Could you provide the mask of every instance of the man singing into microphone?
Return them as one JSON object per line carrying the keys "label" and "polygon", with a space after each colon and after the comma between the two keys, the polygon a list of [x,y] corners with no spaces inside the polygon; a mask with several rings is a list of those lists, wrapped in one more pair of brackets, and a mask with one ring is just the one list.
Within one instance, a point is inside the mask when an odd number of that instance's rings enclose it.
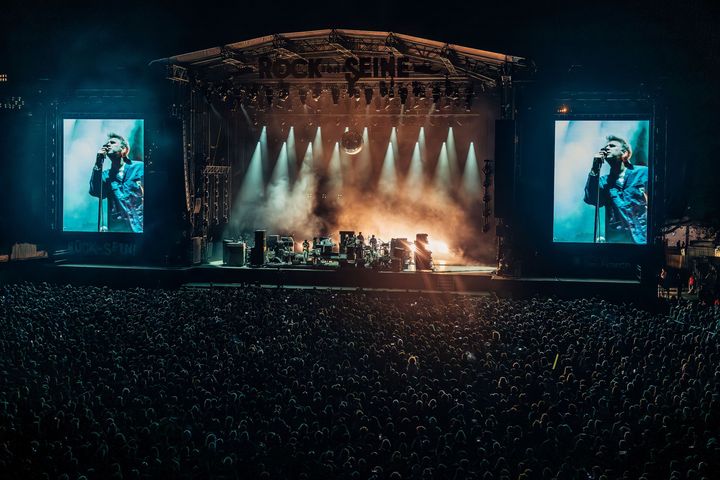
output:
{"label": "man singing into microphone", "polygon": [[[632,149],[626,140],[614,135],[606,137],[606,144],[594,158],[592,167],[585,186],[584,203],[605,207],[605,238],[608,243],[628,243],[647,244],[648,170],[646,166],[634,165],[629,161],[632,156]],[[605,161],[610,165],[610,173],[601,177],[600,170]]]}
{"label": "man singing into microphone", "polygon": [[[90,196],[108,200],[107,230],[111,232],[128,232],[141,233],[143,229],[144,166],[142,162],[132,160],[128,158],[129,146],[125,138],[117,133],[109,133],[107,140],[97,153],[90,181]],[[103,171],[103,165],[105,157],[109,158],[111,162],[110,169]]]}

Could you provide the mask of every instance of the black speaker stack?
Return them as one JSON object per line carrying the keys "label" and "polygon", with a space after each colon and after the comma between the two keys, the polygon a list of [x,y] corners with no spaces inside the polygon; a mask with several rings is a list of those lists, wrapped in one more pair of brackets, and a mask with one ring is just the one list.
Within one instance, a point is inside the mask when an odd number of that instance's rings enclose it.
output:
{"label": "black speaker stack", "polygon": [[250,262],[252,266],[261,266],[265,264],[266,240],[266,230],[255,230],[255,242],[251,252],[250,258]]}
{"label": "black speaker stack", "polygon": [[431,252],[428,248],[428,234],[422,233],[416,234],[415,249],[415,263],[416,271],[427,270],[432,270],[432,259]]}

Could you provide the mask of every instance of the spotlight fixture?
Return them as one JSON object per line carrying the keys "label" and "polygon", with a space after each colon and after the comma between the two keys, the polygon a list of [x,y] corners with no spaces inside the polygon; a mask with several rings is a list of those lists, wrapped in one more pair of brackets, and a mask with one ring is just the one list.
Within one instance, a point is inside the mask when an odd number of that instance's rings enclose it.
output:
{"label": "spotlight fixture", "polygon": [[444,86],[445,88],[445,96],[450,97],[451,97],[452,93],[452,88],[453,88],[452,84],[448,78],[446,77]]}
{"label": "spotlight fixture", "polygon": [[373,93],[373,88],[369,86],[365,86],[364,91],[365,98],[366,102],[366,105],[370,105],[372,101]]}
{"label": "spotlight fixture", "polygon": [[388,95],[388,89],[387,85],[385,81],[380,81],[379,84],[379,90],[380,96],[385,97]]}
{"label": "spotlight fixture", "polygon": [[388,92],[388,97],[390,98],[394,98],[395,94],[394,81],[394,79],[391,79],[390,86]]}
{"label": "spotlight fixture", "polygon": [[420,96],[421,90],[423,90],[423,89],[420,83],[416,81],[413,81],[412,83],[413,95],[416,97]]}
{"label": "spotlight fixture", "polygon": [[300,88],[299,91],[299,97],[302,105],[304,105],[306,104],[307,96],[307,90],[304,88]]}
{"label": "spotlight fixture", "polygon": [[402,84],[400,84],[398,89],[401,102],[402,105],[405,105],[407,100],[408,94],[408,88]]}
{"label": "spotlight fixture", "polygon": [[359,102],[360,98],[360,92],[358,88],[357,89],[354,82],[348,82],[346,90],[347,95],[350,99],[354,97],[355,97],[355,100]]}
{"label": "spotlight fixture", "polygon": [[289,96],[289,90],[287,86],[281,84],[280,89],[278,94],[278,98],[283,101],[287,100]]}
{"label": "spotlight fixture", "polygon": [[331,88],[331,94],[333,102],[333,104],[337,105],[339,101],[340,93],[338,86],[334,85]]}
{"label": "spotlight fixture", "polygon": [[467,112],[470,112],[472,107],[473,98],[474,98],[473,90],[473,86],[474,85],[470,84],[466,87],[465,96],[465,108]]}
{"label": "spotlight fixture", "polygon": [[273,91],[271,88],[267,87],[266,86],[265,92],[265,96],[268,107],[272,105],[273,95]]}
{"label": "spotlight fixture", "polygon": [[562,104],[557,106],[556,112],[559,114],[566,114],[570,113],[570,108],[568,104]]}
{"label": "spotlight fixture", "polygon": [[439,85],[435,84],[432,89],[432,93],[433,103],[437,104],[439,100],[441,95],[441,91]]}
{"label": "spotlight fixture", "polygon": [[318,101],[322,93],[322,85],[318,82],[313,86],[312,93],[312,98],[316,101]]}

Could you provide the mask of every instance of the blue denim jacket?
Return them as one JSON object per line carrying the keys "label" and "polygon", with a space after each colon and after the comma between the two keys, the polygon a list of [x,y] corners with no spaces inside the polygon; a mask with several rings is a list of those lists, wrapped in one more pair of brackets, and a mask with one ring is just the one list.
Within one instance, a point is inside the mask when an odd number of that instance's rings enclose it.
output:
{"label": "blue denim jacket", "polygon": [[647,211],[648,207],[646,198],[648,194],[648,168],[644,166],[632,166],[625,169],[624,181],[619,181],[617,177],[589,175],[585,187],[584,203],[595,205],[598,197],[598,180],[600,185],[600,206],[605,208],[606,230],[605,235],[608,243],[632,243],[643,244],[647,243]]}
{"label": "blue denim jacket", "polygon": [[[143,233],[144,166],[142,162],[134,161],[129,164],[125,164],[121,171],[106,170],[102,172],[102,199],[108,198],[108,229],[112,232],[126,232]],[[99,170],[93,169],[90,181],[90,196],[100,197],[101,175]]]}

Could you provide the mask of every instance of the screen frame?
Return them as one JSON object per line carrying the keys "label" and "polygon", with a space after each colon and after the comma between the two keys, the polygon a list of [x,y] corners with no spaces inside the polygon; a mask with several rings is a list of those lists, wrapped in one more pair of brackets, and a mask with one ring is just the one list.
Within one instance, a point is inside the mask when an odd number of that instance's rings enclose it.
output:
{"label": "screen frame", "polygon": [[[84,112],[65,111],[57,116],[57,136],[58,140],[57,157],[58,184],[57,219],[57,230],[60,235],[67,238],[78,236],[85,239],[89,236],[100,236],[107,239],[138,239],[143,237],[147,229],[147,220],[143,217],[143,231],[138,233],[134,232],[108,232],[69,230],[65,230],[65,163],[64,159],[65,147],[65,135],[64,126],[65,120],[143,120],[143,161],[147,175],[148,145],[152,144],[148,139],[148,129],[149,117],[146,112],[109,112],[101,113],[84,111]],[[147,203],[147,185],[144,180],[143,204]]]}
{"label": "screen frame", "polygon": [[[637,113],[633,114],[555,114],[552,118],[552,175],[551,179],[552,195],[549,236],[550,244],[556,248],[564,246],[570,246],[595,250],[600,249],[607,250],[621,248],[644,249],[650,246],[654,237],[653,227],[653,214],[655,198],[654,191],[655,153],[655,138],[654,134],[655,126],[653,115],[646,113]],[[557,165],[556,136],[556,129],[558,121],[648,121],[648,156],[647,160],[648,174],[648,197],[646,242],[642,244],[605,242],[603,243],[587,242],[555,241],[555,209],[556,195],[555,174]]]}

